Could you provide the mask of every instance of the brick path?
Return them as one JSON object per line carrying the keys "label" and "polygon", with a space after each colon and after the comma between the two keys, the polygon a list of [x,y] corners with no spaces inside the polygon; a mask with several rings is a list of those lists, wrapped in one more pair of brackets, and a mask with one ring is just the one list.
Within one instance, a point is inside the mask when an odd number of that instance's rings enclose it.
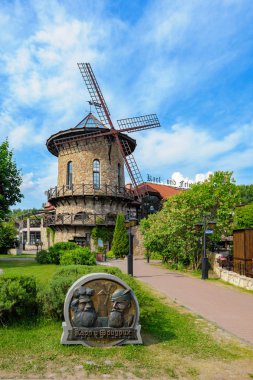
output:
{"label": "brick path", "polygon": [[[155,289],[164,294],[172,300],[210,321],[215,322],[218,326],[253,345],[253,295],[245,293],[233,288],[226,287],[210,282],[190,277],[164,269],[156,265],[148,264],[143,260],[134,260],[134,277],[150,285]],[[127,260],[118,260],[110,264],[116,266],[126,272],[127,270]]]}

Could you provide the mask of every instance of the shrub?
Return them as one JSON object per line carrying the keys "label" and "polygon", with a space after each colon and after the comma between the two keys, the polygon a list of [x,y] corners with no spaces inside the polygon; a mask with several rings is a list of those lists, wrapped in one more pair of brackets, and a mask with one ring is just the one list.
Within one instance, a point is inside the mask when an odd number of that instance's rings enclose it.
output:
{"label": "shrub", "polygon": [[114,259],[115,257],[114,253],[112,252],[114,251],[107,251],[106,254],[106,258],[109,259]]}
{"label": "shrub", "polygon": [[56,272],[49,283],[47,287],[41,288],[38,298],[38,301],[41,306],[41,312],[45,315],[52,318],[57,319],[55,320],[63,319],[63,311],[65,298],[68,290],[74,282],[82,276],[86,275],[90,273],[96,273],[100,272],[105,273],[109,273],[121,277],[122,273],[118,268],[106,267],[101,266],[101,267],[94,266],[74,265],[63,267]]}
{"label": "shrub", "polygon": [[14,248],[15,246],[16,241],[17,231],[12,221],[8,222],[0,222],[0,252],[4,254],[6,254],[8,250],[8,248]]}
{"label": "shrub", "polygon": [[41,264],[47,264],[51,262],[51,258],[50,253],[46,250],[41,250],[36,253],[36,261]]}
{"label": "shrub", "polygon": [[72,250],[78,248],[80,246],[73,242],[61,242],[53,245],[54,246],[49,247],[48,251],[44,250],[40,251],[36,254],[36,260],[41,264],[55,264],[59,265],[60,263],[60,258],[63,252],[67,250]]}
{"label": "shrub", "polygon": [[71,250],[79,247],[76,243],[72,242],[59,242],[50,247],[48,251],[49,251],[50,255],[50,263],[55,264],[60,264],[60,257],[62,253],[62,251]]}
{"label": "shrub", "polygon": [[[163,258],[163,257],[160,253],[154,252],[149,252],[149,258],[153,260],[162,260]],[[145,256],[146,259],[148,257],[148,253],[146,251],[144,256]]]}
{"label": "shrub", "polygon": [[79,247],[72,250],[66,251],[61,252],[60,263],[62,265],[96,265],[96,261],[94,253],[91,253],[90,249],[88,248]]}
{"label": "shrub", "polygon": [[37,313],[36,292],[37,293],[36,287],[36,283],[35,278],[28,276],[7,276],[5,275],[0,277],[0,320],[2,323],[6,323],[17,318],[30,317]]}

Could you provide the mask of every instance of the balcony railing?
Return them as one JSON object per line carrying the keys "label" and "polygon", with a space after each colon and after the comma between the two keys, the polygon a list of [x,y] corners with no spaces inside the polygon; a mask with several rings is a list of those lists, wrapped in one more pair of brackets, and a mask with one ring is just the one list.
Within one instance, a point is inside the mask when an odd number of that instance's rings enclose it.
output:
{"label": "balcony railing", "polygon": [[47,192],[48,201],[55,198],[73,196],[111,196],[131,199],[132,200],[134,199],[134,195],[132,191],[123,187],[114,186],[105,184],[100,186],[100,188],[94,188],[94,184],[73,184],[72,186],[62,185],[64,186],[50,188]]}
{"label": "balcony railing", "polygon": [[110,214],[112,213],[104,214],[79,213],[75,214],[64,214],[50,215],[46,215],[44,221],[46,226],[55,226],[74,225],[72,226],[84,225],[88,226],[93,225],[106,225],[106,226],[110,225],[114,226],[116,221],[116,214]]}

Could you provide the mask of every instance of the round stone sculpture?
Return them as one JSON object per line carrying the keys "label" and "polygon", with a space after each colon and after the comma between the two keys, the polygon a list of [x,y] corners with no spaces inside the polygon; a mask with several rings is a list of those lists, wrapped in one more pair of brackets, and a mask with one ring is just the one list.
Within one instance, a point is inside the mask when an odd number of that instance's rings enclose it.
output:
{"label": "round stone sculpture", "polygon": [[64,312],[63,333],[61,339],[61,344],[81,344],[85,346],[110,346],[126,344],[142,344],[139,321],[139,307],[138,302],[131,288],[123,281],[116,276],[104,273],[96,273],[84,276],[77,280],[70,288],[66,296],[64,307]]}

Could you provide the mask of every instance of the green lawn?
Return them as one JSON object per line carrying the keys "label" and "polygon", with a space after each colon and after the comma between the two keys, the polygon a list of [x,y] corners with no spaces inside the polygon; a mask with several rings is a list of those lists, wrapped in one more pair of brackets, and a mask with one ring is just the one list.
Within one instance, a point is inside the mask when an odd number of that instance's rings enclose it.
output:
{"label": "green lawn", "polygon": [[31,254],[23,253],[18,255],[4,254],[0,254],[0,261],[1,259],[2,258],[35,258],[36,256],[36,254]]}
{"label": "green lawn", "polygon": [[60,266],[54,265],[42,265],[33,260],[7,260],[1,260],[0,258],[0,268],[4,270],[4,274],[9,274],[14,275],[18,274],[29,275],[35,276],[37,280],[41,283],[42,283],[46,284],[51,277],[59,267]]}
{"label": "green lawn", "polygon": [[[234,376],[239,371],[237,379],[248,379],[253,373],[253,350],[248,346],[244,346],[231,338],[227,338],[214,326],[202,319],[173,304],[169,304],[164,297],[158,296],[148,288],[126,275],[125,279],[136,291],[140,303],[142,334],[145,345],[104,348],[90,348],[79,346],[62,346],[59,341],[62,332],[61,323],[43,318],[31,321],[22,321],[10,326],[1,326],[0,331],[0,379],[9,378],[26,378],[39,375],[44,379],[56,376],[66,379],[74,373],[77,380],[89,377],[100,379],[102,375],[109,375],[113,378],[139,378],[152,379],[156,378],[171,379],[197,379],[199,375],[203,378],[211,371],[217,372],[217,368],[222,368],[229,380],[229,373]],[[0,266],[7,273],[34,275],[40,283],[46,284],[52,275],[60,267],[55,265],[42,265],[29,261],[0,261]],[[12,363],[18,363],[15,370]]]}

